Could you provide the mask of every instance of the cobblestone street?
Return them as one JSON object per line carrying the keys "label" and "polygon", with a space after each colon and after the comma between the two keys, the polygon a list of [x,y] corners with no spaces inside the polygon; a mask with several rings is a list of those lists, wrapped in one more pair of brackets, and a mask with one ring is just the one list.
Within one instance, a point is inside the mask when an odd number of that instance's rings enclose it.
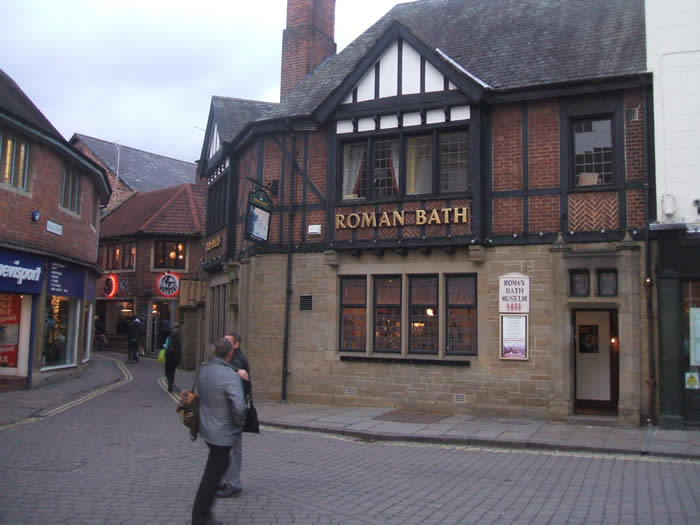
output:
{"label": "cobblestone street", "polygon": [[[296,430],[283,430],[265,427],[260,435],[244,435],[243,495],[233,499],[219,500],[214,513],[226,523],[295,524],[435,524],[439,523],[606,524],[700,523],[700,461],[689,459],[476,448],[447,445],[368,441]],[[0,522],[4,524],[42,523],[188,524],[192,501],[205,464],[206,446],[200,439],[193,443],[176,415],[174,403],[158,382],[163,368],[153,360],[127,366],[134,379],[83,402],[22,425],[1,428],[3,447],[0,456]],[[100,367],[108,360],[99,356]]]}

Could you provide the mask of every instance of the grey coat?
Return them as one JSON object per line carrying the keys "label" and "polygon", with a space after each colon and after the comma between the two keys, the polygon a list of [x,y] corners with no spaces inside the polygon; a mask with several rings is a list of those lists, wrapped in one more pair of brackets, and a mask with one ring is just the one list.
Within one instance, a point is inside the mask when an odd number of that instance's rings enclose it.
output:
{"label": "grey coat", "polygon": [[211,444],[221,446],[231,446],[235,436],[240,434],[245,419],[247,407],[243,392],[242,381],[239,376],[226,360],[214,356],[200,367],[198,382],[198,391],[200,400],[199,411],[199,431],[202,439]]}

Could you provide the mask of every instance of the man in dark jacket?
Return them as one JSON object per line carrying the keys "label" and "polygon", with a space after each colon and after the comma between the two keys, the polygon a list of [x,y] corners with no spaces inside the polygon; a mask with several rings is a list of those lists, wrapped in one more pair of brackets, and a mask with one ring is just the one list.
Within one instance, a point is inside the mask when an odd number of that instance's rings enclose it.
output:
{"label": "man in dark jacket", "polygon": [[138,317],[134,316],[130,322],[127,329],[128,341],[128,358],[127,362],[138,362],[138,348],[141,335],[141,323]]}
{"label": "man in dark jacket", "polygon": [[[242,492],[242,486],[240,476],[242,464],[242,434],[238,434],[234,439],[231,448],[229,468],[217,493],[217,497],[224,498],[235,496]],[[241,338],[239,334],[235,332],[228,332],[225,338],[233,345],[234,351],[234,355],[230,365],[235,369],[242,380],[244,392],[246,399],[252,393],[252,385],[250,377],[250,367],[247,359],[240,347],[241,343]]]}
{"label": "man in dark jacket", "polygon": [[228,466],[231,446],[235,437],[240,436],[246,413],[246,405],[241,380],[230,365],[234,354],[233,346],[227,339],[223,338],[215,343],[214,354],[211,359],[201,366],[198,381],[199,403],[199,434],[210,449],[204,473],[197,492],[192,511],[192,525],[199,525],[219,523],[212,519],[211,510],[216,495],[217,487]]}
{"label": "man in dark jacket", "polygon": [[179,364],[181,359],[181,348],[180,344],[179,331],[177,327],[175,327],[167,339],[167,348],[165,354],[165,374],[168,384],[168,392],[172,392],[174,383],[175,371]]}

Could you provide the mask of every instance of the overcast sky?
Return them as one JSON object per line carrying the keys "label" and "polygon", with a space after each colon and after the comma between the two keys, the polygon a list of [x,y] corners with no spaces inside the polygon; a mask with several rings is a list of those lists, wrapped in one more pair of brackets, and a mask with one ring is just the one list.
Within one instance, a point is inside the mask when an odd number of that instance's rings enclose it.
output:
{"label": "overcast sky", "polygon": [[[0,21],[0,66],[22,89],[67,140],[76,132],[182,160],[193,161],[199,158],[212,95],[279,102],[279,93],[282,32],[286,24],[286,0],[118,0],[3,0]],[[339,52],[400,0],[336,0],[335,39]]]}

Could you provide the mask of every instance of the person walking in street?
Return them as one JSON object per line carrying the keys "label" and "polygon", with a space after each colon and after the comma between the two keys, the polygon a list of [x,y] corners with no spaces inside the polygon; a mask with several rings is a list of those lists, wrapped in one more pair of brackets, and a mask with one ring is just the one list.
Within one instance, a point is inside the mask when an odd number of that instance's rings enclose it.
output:
{"label": "person walking in street", "polygon": [[231,366],[234,355],[233,345],[224,337],[216,342],[213,355],[210,360],[203,364],[200,370],[198,380],[199,404],[199,433],[209,448],[208,458],[192,509],[192,525],[219,524],[212,518],[211,509],[215,499],[218,485],[228,466],[231,447],[236,436],[240,436],[246,413],[246,406],[241,379]]}
{"label": "person walking in street", "polygon": [[[226,498],[238,495],[242,492],[242,486],[240,476],[242,465],[242,433],[234,437],[230,454],[230,463],[223,482],[219,487],[217,497],[222,498]],[[239,334],[235,332],[228,332],[225,337],[232,345],[234,349],[234,355],[230,365],[236,370],[242,381],[246,401],[252,390],[252,385],[250,377],[250,367],[247,359],[240,347],[241,343],[241,338]]]}
{"label": "person walking in street", "polygon": [[128,358],[127,362],[138,362],[138,350],[141,333],[141,326],[140,319],[135,315],[130,322],[127,329],[128,343]]}
{"label": "person walking in street", "polygon": [[179,331],[177,327],[175,327],[167,339],[167,348],[165,354],[165,374],[168,384],[168,392],[172,392],[173,390],[175,376],[175,372],[181,360],[181,353]]}

